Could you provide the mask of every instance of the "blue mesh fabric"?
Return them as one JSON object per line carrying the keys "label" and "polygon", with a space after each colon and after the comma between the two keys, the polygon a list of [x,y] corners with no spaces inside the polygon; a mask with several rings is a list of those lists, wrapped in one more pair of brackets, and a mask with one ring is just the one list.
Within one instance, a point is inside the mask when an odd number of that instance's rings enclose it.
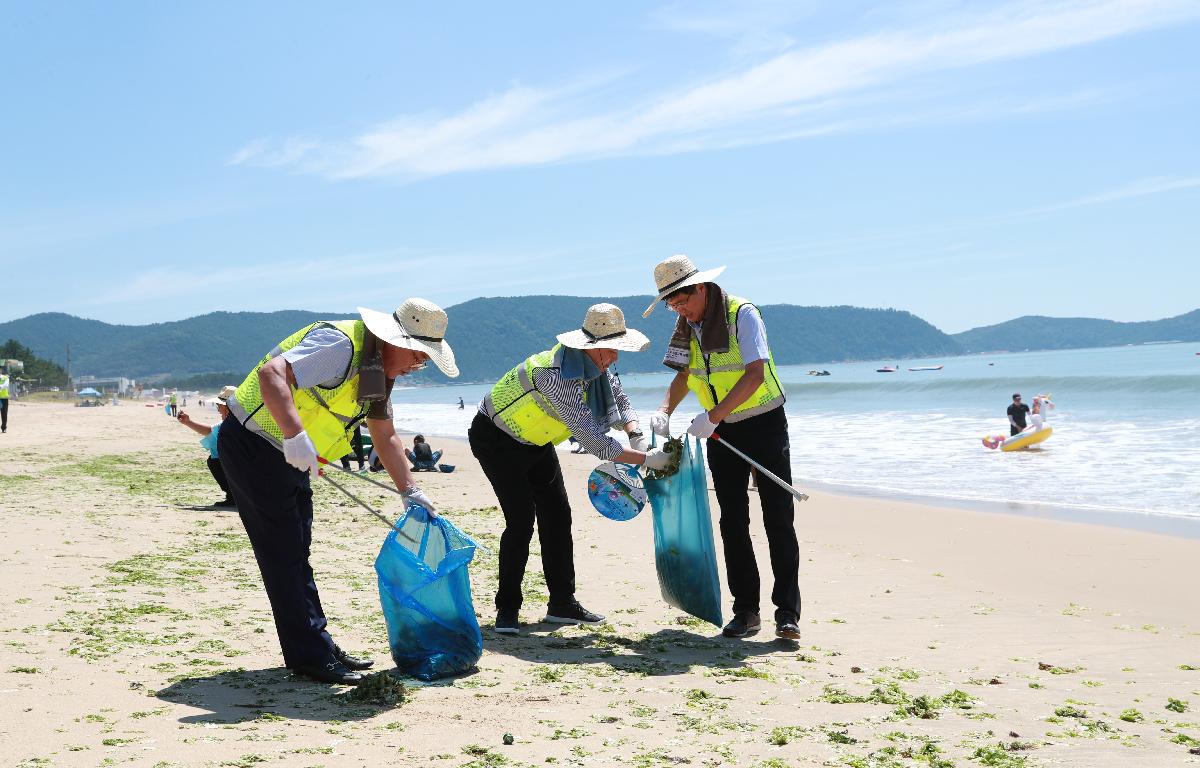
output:
{"label": "blue mesh fabric", "polygon": [[375,563],[381,600],[393,659],[399,669],[422,680],[432,680],[465,672],[473,668],[482,655],[482,638],[473,605],[468,568],[476,547],[476,543],[442,516],[431,520],[422,506],[411,504],[385,541]]}
{"label": "blue mesh fabric", "polygon": [[667,603],[694,616],[718,626],[722,626],[721,591],[707,490],[707,483],[701,441],[688,439],[684,443],[679,472],[661,480],[644,479],[644,483],[652,507],[656,566],[662,596]]}

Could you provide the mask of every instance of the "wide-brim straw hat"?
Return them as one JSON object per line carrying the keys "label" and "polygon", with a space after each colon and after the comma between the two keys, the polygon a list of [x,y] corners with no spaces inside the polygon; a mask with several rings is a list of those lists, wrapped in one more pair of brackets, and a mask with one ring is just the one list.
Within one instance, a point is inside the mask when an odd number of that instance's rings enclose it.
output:
{"label": "wide-brim straw hat", "polygon": [[225,385],[216,398],[220,403],[227,405],[229,400],[236,392],[237,387],[230,385]]}
{"label": "wide-brim straw hat", "polygon": [[686,255],[675,255],[661,262],[655,267],[654,276],[658,295],[643,313],[643,317],[647,317],[654,311],[658,302],[673,292],[682,288],[712,281],[727,268],[723,266],[701,272]]}
{"label": "wide-brim straw hat", "polygon": [[565,346],[577,349],[599,349],[603,348],[626,351],[641,351],[650,345],[649,338],[635,329],[627,328],[622,310],[613,304],[601,303],[589,307],[581,328],[560,334],[555,338]]}
{"label": "wide-brim straw hat", "polygon": [[451,347],[444,339],[448,323],[446,312],[438,306],[427,300],[419,298],[408,298],[391,314],[360,307],[357,309],[368,329],[380,340],[397,347],[426,353],[441,372],[450,377],[457,377],[459,373]]}

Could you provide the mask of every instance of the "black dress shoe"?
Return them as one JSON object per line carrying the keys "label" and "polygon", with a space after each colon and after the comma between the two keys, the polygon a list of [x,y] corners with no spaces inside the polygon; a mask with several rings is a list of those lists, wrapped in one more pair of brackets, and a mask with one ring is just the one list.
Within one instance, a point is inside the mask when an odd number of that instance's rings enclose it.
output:
{"label": "black dress shoe", "polygon": [[223,508],[232,508],[236,507],[236,504],[232,498],[226,497],[225,499],[218,501],[213,504],[214,507]]}
{"label": "black dress shoe", "polygon": [[327,662],[307,665],[296,665],[291,668],[293,672],[319,682],[347,685],[357,685],[363,680],[362,675],[358,672],[350,669],[337,659],[331,657]]}
{"label": "black dress shoe", "polygon": [[761,627],[761,621],[758,612],[743,612],[735,614],[732,620],[723,628],[722,633],[725,637],[738,638],[757,633]]}
{"label": "black dress shoe", "polygon": [[350,670],[360,671],[370,669],[374,664],[373,660],[362,658],[354,657],[348,654],[335,644],[332,650],[334,657]]}

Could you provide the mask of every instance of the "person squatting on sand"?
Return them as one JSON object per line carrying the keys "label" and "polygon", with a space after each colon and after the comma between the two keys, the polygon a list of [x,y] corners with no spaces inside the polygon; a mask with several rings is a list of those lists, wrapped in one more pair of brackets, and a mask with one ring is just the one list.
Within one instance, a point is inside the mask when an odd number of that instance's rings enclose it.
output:
{"label": "person squatting on sand", "polygon": [[[235,503],[230,493],[225,474],[219,459],[218,442],[221,423],[210,426],[196,423],[186,412],[180,411],[176,419],[184,425],[203,436],[200,443],[210,454],[207,460],[207,465],[214,479],[224,494],[223,500],[213,503],[214,507],[234,507]],[[229,416],[228,401],[237,388],[231,386],[225,386],[216,399],[218,414],[222,421]]]}
{"label": "person squatting on sand", "polygon": [[[654,270],[657,297],[642,315],[648,318],[660,299],[679,316],[663,362],[677,372],[660,407],[649,419],[655,433],[668,437],[670,415],[691,389],[705,410],[692,421],[687,433],[709,439],[720,425],[720,440],[707,440],[708,463],[721,512],[720,527],[734,616],[722,631],[726,637],[743,637],[760,630],[759,612],[760,580],[749,529],[748,464],[723,445],[726,440],[787,482],[791,483],[790,446],[783,388],[777,376],[764,325],[757,308],[744,299],[728,294],[713,281],[726,267],[700,272],[686,256],[677,255],[660,262]],[[758,486],[774,579],[773,594],[777,637],[800,639],[801,596],[798,582],[799,548],[794,526],[793,496],[774,483]]]}
{"label": "person squatting on sand", "polygon": [[309,559],[313,517],[311,479],[319,473],[318,457],[334,461],[350,451],[350,435],[365,417],[375,448],[387,472],[407,502],[414,502],[434,513],[432,502],[413,482],[401,439],[395,432],[389,399],[395,378],[419,370],[430,360],[448,377],[458,376],[452,350],[444,340],[448,319],[443,309],[423,299],[409,298],[391,315],[359,307],[360,320],[318,321],[295,332],[274,348],[248,375],[228,401],[230,413],[219,432],[219,454],[241,518],[252,545],[272,609],[285,665],[294,672],[322,682],[356,684],[373,662],[349,656],[330,638]]}
{"label": "person squatting on sand", "polygon": [[[597,458],[663,469],[670,459],[660,448],[647,452],[649,442],[638,428],[638,418],[611,367],[622,351],[641,351],[650,344],[646,336],[627,327],[620,308],[603,302],[588,309],[581,328],[557,335],[559,343],[522,361],[500,379],[481,402],[468,432],[470,447],[496,494],[506,522],[500,543],[496,633],[519,634],[519,611],[523,598],[521,586],[536,520],[549,599],[546,622],[568,624],[599,624],[605,618],[586,609],[576,600],[571,511],[555,446],[573,437]],[[605,434],[610,427],[620,427],[629,435],[630,449]]]}

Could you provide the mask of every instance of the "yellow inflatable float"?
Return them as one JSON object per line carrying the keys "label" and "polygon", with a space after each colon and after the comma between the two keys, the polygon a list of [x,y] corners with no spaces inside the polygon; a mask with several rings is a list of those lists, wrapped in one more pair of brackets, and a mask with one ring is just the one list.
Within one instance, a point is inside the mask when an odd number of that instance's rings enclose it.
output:
{"label": "yellow inflatable float", "polygon": [[1045,424],[1045,418],[1049,411],[1055,407],[1049,395],[1039,395],[1034,398],[1034,408],[1031,416],[1032,426],[1012,437],[1001,435],[989,436],[982,439],[983,445],[990,449],[998,448],[1004,452],[1009,452],[1022,450],[1043,442],[1050,438],[1053,433],[1053,428]]}

